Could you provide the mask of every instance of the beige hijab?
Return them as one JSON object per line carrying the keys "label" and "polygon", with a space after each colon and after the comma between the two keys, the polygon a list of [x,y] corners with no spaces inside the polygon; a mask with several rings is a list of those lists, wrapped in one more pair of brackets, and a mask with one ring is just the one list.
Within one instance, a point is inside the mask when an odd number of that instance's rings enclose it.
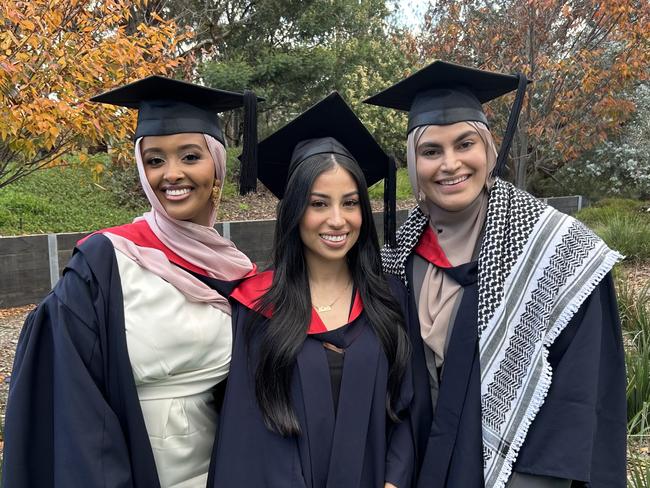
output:
{"label": "beige hijab", "polygon": [[[496,164],[497,151],[492,137],[487,127],[479,122],[466,122],[477,131],[486,148],[488,175],[485,188],[469,206],[459,211],[449,211],[441,208],[428,199],[420,189],[416,168],[416,151],[418,142],[429,126],[417,127],[409,133],[407,141],[407,159],[409,178],[420,209],[429,217],[429,224],[437,235],[440,246],[451,264],[457,266],[471,261],[486,217],[488,201],[488,191],[493,182],[489,176]],[[417,302],[422,338],[435,354],[436,364],[439,368],[443,363],[447,334],[455,304],[463,288],[434,264],[428,263]]]}

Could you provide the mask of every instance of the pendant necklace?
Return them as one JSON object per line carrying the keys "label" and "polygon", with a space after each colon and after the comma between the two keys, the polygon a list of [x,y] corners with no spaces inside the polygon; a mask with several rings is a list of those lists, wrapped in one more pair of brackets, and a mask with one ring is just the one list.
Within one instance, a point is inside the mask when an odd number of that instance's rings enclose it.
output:
{"label": "pendant necklace", "polygon": [[336,298],[328,305],[319,306],[314,304],[313,305],[313,306],[318,313],[327,312],[328,312],[332,310],[332,306],[342,297],[346,290],[350,287],[351,282],[350,280],[346,286]]}

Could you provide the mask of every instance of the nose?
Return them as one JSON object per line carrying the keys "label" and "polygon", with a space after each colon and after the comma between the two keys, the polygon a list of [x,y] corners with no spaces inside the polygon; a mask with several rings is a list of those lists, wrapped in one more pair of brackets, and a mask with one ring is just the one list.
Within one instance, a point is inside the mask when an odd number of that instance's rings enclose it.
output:
{"label": "nose", "polygon": [[442,169],[447,172],[452,173],[459,169],[462,164],[459,157],[455,151],[444,152],[444,156],[442,161],[441,168]]}
{"label": "nose", "polygon": [[184,177],[184,173],[183,173],[181,165],[175,159],[171,158],[167,163],[165,169],[164,176],[165,180],[170,182],[174,182],[178,181]]}
{"label": "nose", "polygon": [[343,218],[342,209],[337,205],[332,206],[328,216],[327,222],[330,227],[334,228],[338,228],[342,227],[345,223],[345,219]]}

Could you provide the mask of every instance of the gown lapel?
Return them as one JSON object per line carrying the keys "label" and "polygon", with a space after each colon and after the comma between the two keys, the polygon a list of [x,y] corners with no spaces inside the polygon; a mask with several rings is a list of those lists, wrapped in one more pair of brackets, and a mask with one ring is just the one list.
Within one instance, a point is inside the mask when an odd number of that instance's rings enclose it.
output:
{"label": "gown lapel", "polygon": [[469,379],[476,359],[477,337],[476,327],[477,319],[477,289],[474,269],[467,264],[453,269],[455,278],[464,288],[463,298],[459,307],[446,356],[437,405],[418,485],[422,487],[439,486],[441,481],[446,479],[457,437],[468,388],[470,383]]}
{"label": "gown lapel", "polygon": [[375,337],[368,329],[367,324],[358,324],[365,328],[346,349],[340,395],[330,461],[327,487],[356,487],[360,485],[369,422],[359,422],[358,419],[370,419],[371,410],[379,359],[381,351],[379,343]]}
{"label": "gown lapel", "polygon": [[328,474],[328,469],[334,429],[334,413],[329,370],[325,351],[320,342],[307,337],[302,349],[298,355],[297,362],[304,402],[306,430],[303,434],[307,436],[307,442],[309,447],[310,459],[303,461],[303,466],[311,466],[311,476],[305,472],[305,477],[309,486],[316,487],[325,486]]}

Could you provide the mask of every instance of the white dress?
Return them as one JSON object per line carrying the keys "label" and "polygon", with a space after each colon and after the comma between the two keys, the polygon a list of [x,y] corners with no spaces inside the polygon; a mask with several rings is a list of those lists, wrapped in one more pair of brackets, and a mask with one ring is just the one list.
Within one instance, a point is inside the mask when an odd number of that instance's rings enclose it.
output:
{"label": "white dress", "polygon": [[116,255],[123,289],[125,322],[128,351],[142,410],[162,488],[205,488],[216,427],[217,418],[212,392],[213,387],[226,377],[230,366],[232,339],[231,316],[207,304],[191,302],[171,284],[140,266],[116,249]]}

